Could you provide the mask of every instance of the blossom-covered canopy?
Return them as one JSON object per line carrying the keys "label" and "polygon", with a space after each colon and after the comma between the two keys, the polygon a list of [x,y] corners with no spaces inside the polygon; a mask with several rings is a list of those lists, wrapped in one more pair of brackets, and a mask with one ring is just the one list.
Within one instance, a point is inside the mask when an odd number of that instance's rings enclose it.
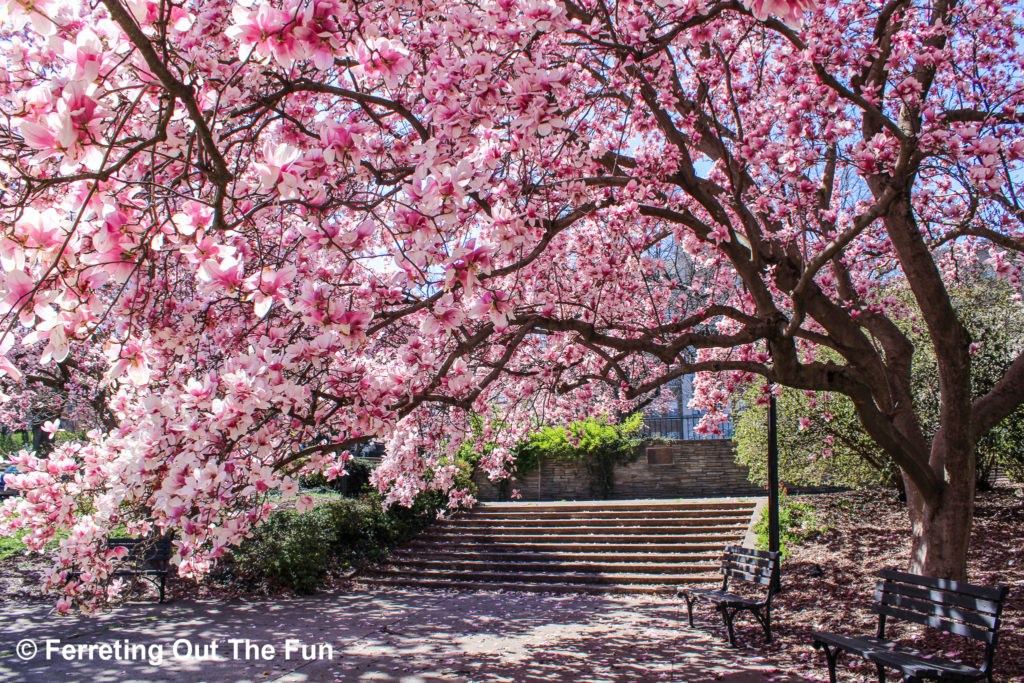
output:
{"label": "blossom-covered canopy", "polygon": [[[726,0],[417,0],[100,0],[5,0],[0,7],[0,191],[0,370],[16,383],[27,368],[15,358],[14,344],[41,347],[40,364],[60,364],[77,353],[106,354],[105,385],[117,424],[44,458],[20,455],[22,498],[5,503],[4,524],[31,530],[25,540],[38,549],[67,528],[51,583],[82,599],[103,583],[112,559],[101,543],[111,529],[126,523],[130,533],[173,530],[180,572],[200,572],[267,514],[271,490],[292,495],[300,468],[341,473],[349,446],[367,438],[386,439],[388,456],[374,476],[390,502],[408,503],[423,489],[452,489],[455,470],[447,456],[464,440],[471,412],[484,417],[482,438],[502,444],[482,464],[495,474],[508,468],[508,446],[536,421],[627,410],[669,380],[703,370],[695,403],[709,411],[708,429],[733,388],[757,374],[804,389],[838,391],[852,396],[869,430],[928,500],[941,484],[930,444],[911,416],[906,342],[891,319],[904,313],[884,283],[907,277],[941,353],[944,390],[963,414],[957,379],[969,365],[969,340],[940,293],[959,268],[985,268],[1019,287],[1024,210],[1020,203],[1024,93],[1019,4],[988,0]],[[965,440],[1024,399],[1024,360],[1019,372],[966,414]]]}

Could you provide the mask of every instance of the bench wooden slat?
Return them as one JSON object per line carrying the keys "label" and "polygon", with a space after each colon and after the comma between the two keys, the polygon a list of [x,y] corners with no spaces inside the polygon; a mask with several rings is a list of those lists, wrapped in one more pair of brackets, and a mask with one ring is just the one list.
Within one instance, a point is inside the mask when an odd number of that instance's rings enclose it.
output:
{"label": "bench wooden slat", "polygon": [[994,632],[986,629],[982,629],[957,622],[950,621],[939,617],[922,614],[919,612],[902,609],[888,605],[875,605],[871,606],[874,612],[939,629],[955,635],[959,635],[978,640],[990,645],[994,639]]}
{"label": "bench wooden slat", "polygon": [[878,573],[882,578],[893,583],[898,583],[929,587],[976,597],[1001,603],[1005,598],[1007,590],[1004,586],[996,588],[931,577],[921,576],[895,570],[887,569]]}
{"label": "bench wooden slat", "polygon": [[974,680],[985,677],[984,671],[960,662],[927,654],[915,649],[872,637],[853,638],[836,634],[813,631],[811,635],[816,647],[823,646],[839,649],[862,657],[868,661],[899,669],[905,674],[912,672],[916,675],[933,678],[938,674],[939,680]]}
{"label": "bench wooden slat", "polygon": [[727,547],[722,559],[721,573],[728,579],[733,579],[755,583],[762,585],[771,585],[774,568],[776,566],[778,553],[757,550],[734,545]]}
{"label": "bench wooden slat", "polygon": [[740,556],[744,556],[758,558],[772,561],[773,552],[749,548],[738,545],[729,545],[725,550],[727,555],[730,554]]}
{"label": "bench wooden slat", "polygon": [[738,562],[728,558],[723,560],[722,567],[729,569],[735,569],[742,572],[752,573],[767,572],[771,572],[773,565],[769,562],[758,562],[754,563],[746,562]]}
{"label": "bench wooden slat", "polygon": [[897,607],[901,607],[938,617],[945,618],[991,630],[997,627],[998,617],[991,615],[972,612],[942,604],[927,602],[897,594],[876,591],[875,598],[879,603]]}
{"label": "bench wooden slat", "polygon": [[772,571],[772,565],[770,564],[765,565],[745,563],[740,563],[727,560],[723,560],[722,567],[726,569],[733,569],[742,572],[754,574]]}
{"label": "bench wooden slat", "polygon": [[923,654],[917,656],[899,652],[884,652],[871,654],[867,659],[875,663],[897,668],[906,676],[937,678],[941,680],[975,680],[985,677],[985,673],[979,669],[970,666],[957,661]]}
{"label": "bench wooden slat", "polygon": [[853,637],[832,633],[815,631],[811,633],[812,640],[823,645],[839,648],[845,651],[862,657],[870,661],[884,660],[892,666],[911,666],[921,673],[928,666],[934,667],[929,671],[954,672],[967,675],[978,674],[980,670],[953,660],[932,656],[919,650],[886,640],[868,636]]}
{"label": "bench wooden slat", "polygon": [[740,605],[760,605],[762,601],[751,598],[726,591],[711,589],[682,589],[691,595],[716,603],[728,603]]}
{"label": "bench wooden slat", "polygon": [[727,552],[723,554],[723,561],[727,561],[750,565],[769,566],[772,564],[772,560],[767,558],[754,557],[742,554]]}
{"label": "bench wooden slat", "polygon": [[773,564],[770,560],[731,557],[727,555],[723,558],[722,563],[723,567],[731,568],[752,573],[756,573],[759,571],[771,571]]}
{"label": "bench wooden slat", "polygon": [[966,608],[983,614],[994,615],[999,615],[1001,611],[1001,603],[958,593],[907,584],[897,584],[887,581],[880,581],[876,589],[875,600],[879,599],[881,593],[886,592],[924,600],[943,605],[948,605]]}
{"label": "bench wooden slat", "polygon": [[751,564],[771,564],[772,560],[767,558],[753,557],[748,555],[726,552],[723,556],[724,559]]}
{"label": "bench wooden slat", "polygon": [[[150,571],[166,571],[173,553],[169,536],[156,539],[120,538],[108,538],[106,544],[108,548],[124,547],[128,551],[127,560],[141,565],[159,565]],[[122,572],[140,571],[123,569]]]}
{"label": "bench wooden slat", "polygon": [[769,585],[771,582],[771,572],[754,574],[733,569],[723,569],[722,574],[730,578],[747,581],[763,585]]}

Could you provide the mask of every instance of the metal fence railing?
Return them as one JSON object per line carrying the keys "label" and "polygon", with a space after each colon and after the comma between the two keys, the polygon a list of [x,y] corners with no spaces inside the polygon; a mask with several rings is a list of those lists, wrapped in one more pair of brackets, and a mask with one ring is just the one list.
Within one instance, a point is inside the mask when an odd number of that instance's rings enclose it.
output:
{"label": "metal fence railing", "polygon": [[700,414],[680,417],[659,417],[645,416],[643,420],[645,436],[687,440],[700,439],[727,439],[733,437],[733,426],[731,422],[727,422],[719,426],[720,433],[708,434],[699,434],[694,430],[701,418]]}

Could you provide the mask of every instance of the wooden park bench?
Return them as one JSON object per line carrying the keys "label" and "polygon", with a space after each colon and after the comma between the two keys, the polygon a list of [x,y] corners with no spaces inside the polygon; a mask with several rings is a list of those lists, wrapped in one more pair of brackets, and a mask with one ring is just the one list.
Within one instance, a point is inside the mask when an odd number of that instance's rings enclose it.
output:
{"label": "wooden park bench", "polygon": [[10,497],[15,497],[19,495],[19,491],[16,489],[9,488],[5,488],[0,491],[0,500]]}
{"label": "wooden park bench", "polygon": [[[830,682],[835,683],[837,658],[843,652],[851,653],[875,664],[880,682],[885,682],[885,669],[897,669],[905,681],[939,680],[944,681],[974,681],[982,679],[992,680],[992,668],[1001,611],[1007,592],[1005,587],[993,588],[888,570],[883,570],[876,590],[873,610],[879,617],[876,637],[856,637],[820,632],[812,632],[813,646],[824,651],[829,669]],[[893,618],[925,625],[949,633],[985,643],[983,662],[979,669],[958,661],[935,656],[885,640],[886,618]]]}
{"label": "wooden park bench", "polygon": [[[750,611],[765,630],[766,642],[772,642],[771,623],[771,601],[779,583],[780,553],[756,550],[734,545],[727,547],[722,562],[723,583],[721,589],[706,589],[684,588],[677,591],[677,596],[686,599],[689,625],[693,627],[693,604],[699,600],[709,601],[721,613],[727,629],[730,646],[736,646],[733,624],[734,617],[740,611]],[[734,593],[736,582],[758,584],[764,587],[763,593],[754,598]],[[730,579],[734,582],[734,592],[729,592]]]}
{"label": "wooden park bench", "polygon": [[108,538],[106,542],[107,548],[125,547],[128,552],[120,561],[120,567],[113,572],[113,576],[139,576],[153,583],[159,589],[159,603],[165,603],[165,585],[172,555],[171,536],[164,536],[156,538]]}

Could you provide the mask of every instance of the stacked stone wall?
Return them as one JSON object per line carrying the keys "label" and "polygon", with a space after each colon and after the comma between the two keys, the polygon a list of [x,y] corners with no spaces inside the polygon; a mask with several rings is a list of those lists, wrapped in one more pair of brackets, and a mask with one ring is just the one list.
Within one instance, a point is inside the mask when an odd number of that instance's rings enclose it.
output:
{"label": "stacked stone wall", "polygon": [[[616,467],[611,499],[699,497],[721,495],[761,495],[764,491],[747,480],[748,469],[735,462],[735,445],[729,439],[708,439],[650,443],[645,445],[636,461]],[[584,462],[547,460],[535,471],[507,483],[507,492],[517,490],[523,500],[542,500],[549,501],[594,499],[596,495]],[[502,499],[500,489],[479,471],[475,477],[479,500],[490,501]]]}

